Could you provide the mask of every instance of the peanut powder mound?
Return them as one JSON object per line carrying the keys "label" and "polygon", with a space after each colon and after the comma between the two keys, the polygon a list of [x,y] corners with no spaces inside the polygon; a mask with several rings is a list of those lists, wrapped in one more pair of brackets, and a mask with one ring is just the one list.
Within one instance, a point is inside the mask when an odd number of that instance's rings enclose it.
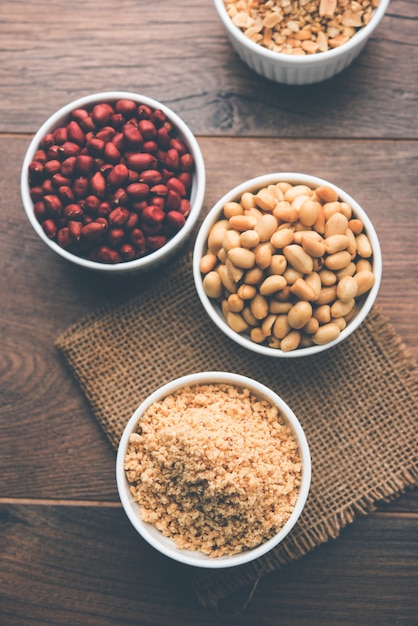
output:
{"label": "peanut powder mound", "polygon": [[131,435],[125,461],[125,469],[131,492],[141,508],[141,519],[152,524],[166,536],[174,540],[177,547],[202,552],[213,557],[231,555],[253,548],[276,534],[288,520],[296,503],[301,480],[301,465],[297,443],[290,428],[286,426],[277,408],[256,397],[247,389],[242,389],[233,385],[212,383],[186,387],[153,404],[141,417],[136,432]]}
{"label": "peanut powder mound", "polygon": [[302,55],[323,52],[340,46],[348,41],[358,30],[369,23],[373,11],[379,4],[379,0],[225,0],[226,9],[233,22],[251,40],[271,50],[282,53]]}

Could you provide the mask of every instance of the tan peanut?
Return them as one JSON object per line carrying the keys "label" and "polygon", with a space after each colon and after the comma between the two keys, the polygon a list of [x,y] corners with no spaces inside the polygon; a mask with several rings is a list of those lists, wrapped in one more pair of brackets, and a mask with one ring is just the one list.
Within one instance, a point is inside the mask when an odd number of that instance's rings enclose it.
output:
{"label": "tan peanut", "polygon": [[320,186],[315,189],[315,193],[318,199],[323,203],[333,202],[338,200],[338,194],[336,190],[328,186]]}
{"label": "tan peanut", "polygon": [[228,310],[235,313],[239,313],[243,310],[244,306],[244,299],[240,298],[238,294],[230,294],[227,300]]}
{"label": "tan peanut", "polygon": [[219,299],[222,295],[223,289],[223,285],[218,272],[212,270],[205,275],[203,279],[203,287],[206,294],[209,298]]}
{"label": "tan peanut", "polygon": [[331,316],[334,318],[345,317],[343,316],[348,315],[355,305],[355,299],[353,298],[347,301],[342,301],[338,299],[333,302],[331,306]]}
{"label": "tan peanut", "polygon": [[346,302],[356,297],[358,292],[358,284],[356,280],[351,276],[344,276],[337,284],[337,297],[341,302]]}
{"label": "tan peanut", "polygon": [[229,228],[242,232],[247,230],[251,230],[255,228],[257,222],[257,218],[253,216],[249,215],[233,215],[229,220]]}
{"label": "tan peanut", "polygon": [[334,270],[339,270],[345,268],[351,261],[351,256],[348,252],[343,250],[330,255],[326,257],[325,262],[325,266],[329,269]]}
{"label": "tan peanut", "polygon": [[271,275],[266,278],[261,284],[259,288],[260,294],[264,296],[269,296],[273,294],[278,291],[282,290],[287,284],[286,279],[281,275]]}
{"label": "tan peanut", "polygon": [[304,274],[308,274],[313,271],[313,263],[312,258],[304,251],[302,247],[295,244],[290,244],[283,249],[283,253],[290,264],[298,271]]}
{"label": "tan peanut", "polygon": [[257,194],[255,194],[254,198],[256,205],[265,211],[269,211],[269,212],[273,211],[277,201],[276,197],[266,188],[260,190]]}
{"label": "tan peanut", "polygon": [[256,294],[256,295],[250,302],[250,309],[254,317],[258,320],[262,320],[268,315],[269,311],[269,306],[267,298],[260,294]]}
{"label": "tan peanut", "polygon": [[346,250],[349,244],[349,240],[347,234],[334,234],[336,235],[331,235],[324,240],[325,249],[327,254],[330,255],[343,250]]}
{"label": "tan peanut", "polygon": [[243,284],[238,287],[238,289],[237,293],[242,300],[250,300],[254,298],[257,292],[256,288],[253,285]]}
{"label": "tan peanut", "polygon": [[286,258],[284,255],[274,254],[271,257],[270,267],[269,265],[268,270],[270,274],[276,274],[281,275],[285,271],[287,264]]}
{"label": "tan peanut", "polygon": [[297,278],[295,282],[290,286],[290,292],[295,296],[301,300],[311,301],[315,301],[315,293],[312,287],[302,278]]}
{"label": "tan peanut", "polygon": [[317,220],[319,215],[320,203],[316,202],[311,199],[306,199],[302,204],[299,209],[299,218],[302,223],[306,226],[313,226]]}
{"label": "tan peanut", "polygon": [[249,326],[243,317],[238,313],[228,312],[226,316],[227,322],[231,329],[238,333],[242,333],[248,330]]}
{"label": "tan peanut", "polygon": [[241,280],[244,274],[244,269],[241,268],[233,264],[231,260],[228,258],[226,258],[225,264],[229,278],[235,283],[239,283]]}
{"label": "tan peanut", "polygon": [[226,231],[222,240],[222,248],[227,252],[233,248],[241,246],[241,242],[240,233],[235,230],[230,229]]}
{"label": "tan peanut", "polygon": [[230,201],[224,205],[223,210],[225,217],[228,219],[235,215],[240,215],[244,213],[244,210],[240,203],[232,201]]}
{"label": "tan peanut", "polygon": [[240,233],[240,245],[245,248],[251,249],[257,246],[260,242],[260,236],[256,230],[248,230]]}
{"label": "tan peanut", "polygon": [[200,267],[200,271],[204,274],[206,274],[214,269],[216,265],[217,261],[217,256],[212,253],[207,253],[206,255],[202,256],[199,266]]}
{"label": "tan peanut", "polygon": [[217,255],[222,246],[223,239],[226,232],[228,228],[228,220],[224,219],[217,222],[213,225],[210,231],[208,238],[208,247],[209,251],[216,255]]}
{"label": "tan peanut", "polygon": [[301,333],[297,330],[292,330],[280,341],[280,348],[283,352],[287,352],[292,351],[298,348],[300,344],[301,338]]}
{"label": "tan peanut", "polygon": [[320,241],[313,237],[307,235],[303,235],[301,240],[301,244],[304,251],[312,257],[318,258],[324,256],[326,250],[324,240]]}
{"label": "tan peanut", "polygon": [[329,323],[319,327],[318,331],[312,336],[312,340],[315,344],[319,345],[323,345],[332,341],[338,338],[340,334],[340,330],[339,325],[333,322]]}
{"label": "tan peanut", "polygon": [[293,328],[297,329],[301,329],[309,320],[312,316],[312,306],[309,302],[305,301],[297,301],[292,307],[287,314],[287,318],[289,325]]}
{"label": "tan peanut", "polygon": [[259,234],[260,241],[264,242],[269,241],[271,237],[275,232],[278,226],[278,222],[276,218],[272,215],[267,213],[260,218],[254,228],[254,230]]}
{"label": "tan peanut", "polygon": [[348,227],[348,221],[346,217],[341,213],[334,213],[325,223],[325,239],[332,235],[340,234],[344,235]]}
{"label": "tan peanut", "polygon": [[243,269],[250,269],[255,266],[256,258],[254,252],[248,249],[240,247],[229,249],[227,254],[227,258],[236,266]]}
{"label": "tan peanut", "polygon": [[255,263],[260,270],[265,270],[269,267],[271,263],[272,255],[273,250],[271,245],[268,241],[260,244],[254,249],[255,257]]}
{"label": "tan peanut", "polygon": [[273,246],[277,249],[282,249],[287,246],[294,242],[294,231],[289,228],[283,228],[285,229],[278,230],[271,236],[270,241]]}
{"label": "tan peanut", "polygon": [[365,233],[360,233],[356,238],[357,252],[359,256],[366,259],[372,256],[372,247],[369,239]]}
{"label": "tan peanut", "polygon": [[355,274],[354,278],[358,286],[357,296],[361,296],[368,291],[373,287],[375,281],[375,277],[373,272],[367,270],[363,270]]}

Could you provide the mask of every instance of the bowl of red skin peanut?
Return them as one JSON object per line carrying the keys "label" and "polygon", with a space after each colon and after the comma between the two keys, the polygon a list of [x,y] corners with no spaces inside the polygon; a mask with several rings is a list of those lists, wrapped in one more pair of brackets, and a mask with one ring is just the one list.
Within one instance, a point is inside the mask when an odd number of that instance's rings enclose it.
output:
{"label": "bowl of red skin peanut", "polygon": [[262,355],[279,358],[296,358],[314,355],[338,345],[357,329],[371,310],[380,286],[382,270],[382,257],[378,236],[372,223],[365,211],[348,193],[326,180],[305,174],[284,172],[264,175],[242,183],[224,195],[207,214],[196,237],[193,256],[193,275],[198,296],[210,319],[227,337],[247,349]]}
{"label": "bowl of red skin peanut", "polygon": [[181,248],[191,234],[200,214],[204,198],[206,179],[204,161],[198,142],[185,122],[167,106],[146,96],[124,91],[108,91],[85,96],[65,105],[44,122],[32,139],[23,161],[21,176],[21,192],[24,209],[33,228],[40,238],[52,251],[68,261],[84,268],[115,275],[151,270],[167,260]]}
{"label": "bowl of red skin peanut", "polygon": [[234,49],[242,60],[254,71],[272,81],[292,85],[304,85],[316,83],[329,79],[349,66],[359,55],[379,25],[386,12],[390,0],[369,0],[366,7],[364,3],[338,2],[331,0],[311,0],[299,7],[293,2],[294,8],[290,11],[289,3],[283,7],[281,2],[252,4],[239,2],[235,0],[214,0],[214,5],[219,18]]}

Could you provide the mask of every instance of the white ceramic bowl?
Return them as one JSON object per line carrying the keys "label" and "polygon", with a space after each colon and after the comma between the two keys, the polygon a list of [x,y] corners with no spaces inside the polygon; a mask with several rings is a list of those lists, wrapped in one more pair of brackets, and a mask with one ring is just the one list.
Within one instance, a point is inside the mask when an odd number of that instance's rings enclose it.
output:
{"label": "white ceramic bowl", "polygon": [[281,83],[297,85],[316,83],[330,78],[350,65],[359,54],[379,24],[385,13],[390,0],[381,0],[370,21],[366,26],[358,30],[352,38],[346,43],[337,48],[324,52],[309,55],[299,56],[276,52],[268,49],[250,40],[232,21],[228,14],[223,0],[214,0],[215,8],[233,47],[240,57],[248,66],[259,74],[271,80]]}
{"label": "white ceramic bowl", "polygon": [[[198,142],[189,128],[179,116],[165,105],[151,98],[134,93],[122,91],[110,91],[90,95],[80,98],[66,105],[54,113],[39,129],[31,141],[23,161],[21,177],[21,192],[24,208],[31,225],[44,243],[54,252],[63,258],[77,265],[93,270],[115,274],[122,274],[147,270],[155,267],[169,258],[183,245],[191,234],[199,216],[204,198],[206,179],[204,161]],[[85,107],[90,108],[100,102],[113,102],[121,99],[129,99],[141,104],[147,105],[153,109],[160,109],[167,117],[177,131],[177,136],[185,142],[194,160],[194,169],[190,200],[190,212],[183,227],[162,247],[138,259],[114,264],[98,262],[87,259],[72,253],[60,246],[54,241],[47,237],[34,213],[29,184],[28,168],[39,146],[41,139],[48,133],[68,122],[72,110]]]}
{"label": "white ceramic bowl", "polygon": [[[116,467],[117,486],[122,504],[129,519],[136,531],[155,549],[174,560],[192,566],[204,568],[223,568],[241,565],[260,557],[278,545],[288,534],[294,526],[301,514],[308,496],[311,478],[311,461],[308,443],[303,430],[296,416],[285,402],[269,388],[258,382],[247,377],[227,372],[203,372],[184,376],[168,383],[151,394],[136,410],[125,427],[118,449]],[[130,435],[135,431],[143,413],[152,403],[161,399],[182,387],[202,383],[225,383],[248,388],[257,396],[264,399],[278,407],[287,425],[291,428],[298,443],[300,456],[302,463],[302,476],[300,490],[294,510],[287,522],[275,536],[253,549],[231,556],[225,556],[214,558],[201,553],[178,548],[170,538],[165,537],[152,525],[141,520],[139,513],[139,505],[132,499],[124,468],[124,462]]]}
{"label": "white ceramic bowl", "polygon": [[[359,327],[373,306],[380,286],[382,270],[382,261],[381,250],[377,234],[373,225],[367,214],[357,202],[347,193],[335,185],[323,179],[299,173],[274,173],[258,177],[242,183],[224,195],[213,207],[209,212],[201,225],[195,242],[193,258],[193,271],[195,284],[198,295],[205,310],[210,318],[221,331],[231,339],[242,346],[254,352],[267,356],[283,358],[295,358],[312,355],[331,348],[344,340]],[[239,200],[245,191],[256,193],[260,188],[285,180],[293,185],[302,184],[315,188],[324,185],[331,187],[337,192],[340,200],[349,204],[353,210],[353,215],[360,218],[363,222],[365,231],[372,245],[373,255],[372,263],[375,280],[373,287],[358,300],[358,305],[356,314],[341,332],[338,338],[325,344],[306,347],[301,347],[291,351],[285,351],[253,342],[248,333],[237,333],[228,325],[222,312],[220,303],[216,300],[208,297],[203,286],[203,277],[200,270],[200,260],[207,250],[208,235],[213,224],[218,221],[227,202]]]}

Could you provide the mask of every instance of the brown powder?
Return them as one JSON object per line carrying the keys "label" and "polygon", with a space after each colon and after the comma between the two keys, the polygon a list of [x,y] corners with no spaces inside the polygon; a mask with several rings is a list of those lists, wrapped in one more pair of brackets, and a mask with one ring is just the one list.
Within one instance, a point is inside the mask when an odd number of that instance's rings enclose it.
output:
{"label": "brown powder", "polygon": [[301,463],[295,438],[290,428],[286,426],[277,408],[258,398],[248,390],[228,384],[212,383],[186,387],[152,404],[140,419],[135,433],[131,435],[125,461],[125,468],[132,495],[141,506],[141,519],[152,524],[181,548],[202,552],[214,557],[235,554],[255,547],[277,533],[290,517],[296,502],[301,480]]}

